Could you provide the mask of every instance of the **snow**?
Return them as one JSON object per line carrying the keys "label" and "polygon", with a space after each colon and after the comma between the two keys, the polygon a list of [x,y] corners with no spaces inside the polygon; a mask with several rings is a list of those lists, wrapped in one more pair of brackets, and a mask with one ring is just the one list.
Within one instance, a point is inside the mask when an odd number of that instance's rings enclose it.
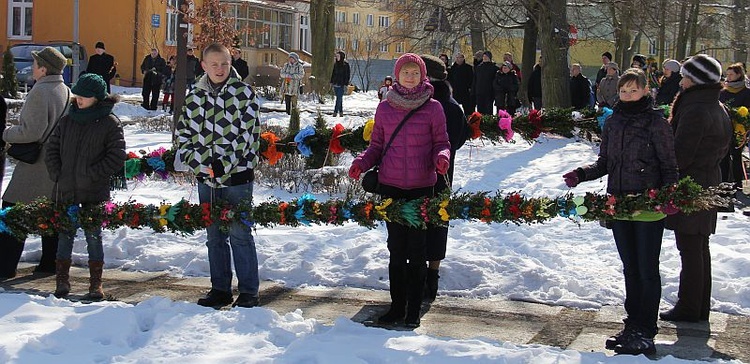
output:
{"label": "snow", "polygon": [[[38,295],[0,293],[0,363],[88,362],[140,363],[153,361],[191,363],[216,362],[295,363],[463,363],[467,362],[550,363],[644,363],[652,361],[642,356],[609,357],[602,353],[579,352],[535,345],[519,345],[482,338],[462,340],[366,327],[342,317],[332,325],[325,325],[301,311],[277,312],[262,307],[219,311],[198,306],[193,302],[176,302],[157,296],[135,305],[118,302],[101,302],[86,305]],[[544,224],[523,226],[455,221],[450,229],[447,257],[441,266],[441,295],[519,300],[586,309],[623,305],[624,293],[621,265],[610,231],[594,224],[558,218]],[[275,281],[289,287],[345,286],[386,290],[388,255],[384,226],[371,230],[352,224],[331,227],[327,226],[257,228],[256,236],[261,279]],[[454,188],[466,191],[520,191],[527,196],[557,196],[569,191],[560,175],[594,160],[598,148],[593,144],[545,134],[533,146],[516,137],[515,143],[491,144],[482,140],[471,141],[458,152]],[[209,276],[204,231],[186,237],[125,228],[103,234],[106,268],[169,273],[176,276]],[[750,219],[738,212],[724,215],[710,241],[713,260],[713,310],[750,316],[750,280],[746,268],[750,262]],[[197,188],[188,184],[145,179],[113,194],[116,201],[134,200],[148,204],[184,198],[197,203]],[[664,309],[676,301],[680,264],[673,233],[665,232],[661,258]],[[327,116],[330,127],[339,122],[351,129],[371,118],[378,100],[374,92],[353,94],[344,98],[345,118]],[[170,146],[170,133],[147,131],[132,123],[124,127],[129,150],[149,150]],[[116,105],[115,112],[124,122],[164,113],[141,109],[139,89],[114,86],[112,91],[123,95],[126,102]],[[270,197],[289,199],[299,195],[256,183],[254,196],[259,202]],[[22,261],[38,261],[42,250],[39,237],[28,238]],[[288,116],[282,112],[268,112],[261,114],[263,125],[288,125]],[[84,264],[87,259],[83,238],[79,233],[73,253],[74,264]],[[604,191],[604,180],[584,183],[572,192],[579,194]],[[322,105],[313,100],[301,100],[302,109],[332,112],[332,102]],[[316,112],[302,111],[301,127],[313,124]],[[278,102],[264,102],[265,108],[284,109]],[[5,186],[13,169],[12,163],[6,163]],[[683,361],[667,356],[658,362],[675,363]],[[348,167],[352,156],[343,156],[340,165]]]}

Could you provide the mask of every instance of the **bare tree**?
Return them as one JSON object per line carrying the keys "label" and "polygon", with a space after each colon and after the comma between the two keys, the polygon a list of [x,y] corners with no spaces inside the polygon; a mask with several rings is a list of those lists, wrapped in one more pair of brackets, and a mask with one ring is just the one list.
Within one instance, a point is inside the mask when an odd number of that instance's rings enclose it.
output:
{"label": "bare tree", "polygon": [[329,81],[333,68],[333,55],[335,47],[335,32],[334,15],[335,0],[310,0],[310,19],[311,27],[316,35],[312,37],[311,46],[314,59],[312,63],[312,74],[311,81],[313,91],[320,95],[329,87]]}

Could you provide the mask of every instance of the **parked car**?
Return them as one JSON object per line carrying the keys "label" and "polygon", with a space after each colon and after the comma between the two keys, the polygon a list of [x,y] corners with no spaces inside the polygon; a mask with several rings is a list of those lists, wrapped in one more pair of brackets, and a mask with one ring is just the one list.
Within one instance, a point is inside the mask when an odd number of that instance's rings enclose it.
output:
{"label": "parked car", "polygon": [[[50,46],[55,48],[63,54],[68,59],[68,63],[63,72],[63,77],[66,84],[71,85],[72,76],[73,52],[73,48],[74,42],[62,41],[56,41],[47,43],[24,43],[11,46],[9,50],[13,55],[17,74],[16,77],[20,86],[25,85],[32,86],[34,82],[31,66],[33,65],[32,51],[40,51],[45,47]],[[87,52],[84,45],[79,45],[79,73],[83,71],[87,68],[88,60]]]}

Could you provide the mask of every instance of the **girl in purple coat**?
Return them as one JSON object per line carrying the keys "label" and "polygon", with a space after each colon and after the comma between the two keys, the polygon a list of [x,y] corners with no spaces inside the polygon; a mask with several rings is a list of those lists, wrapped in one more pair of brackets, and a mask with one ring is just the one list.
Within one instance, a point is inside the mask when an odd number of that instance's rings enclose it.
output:
{"label": "girl in purple coat", "polygon": [[[437,178],[443,178],[449,167],[450,148],[443,109],[438,101],[431,99],[434,88],[428,81],[425,63],[417,54],[406,53],[397,60],[394,68],[395,82],[392,89],[376,109],[374,129],[369,147],[353,161],[348,174],[351,178],[359,179],[361,173],[379,164],[380,192],[384,198],[414,199],[432,196]],[[408,327],[418,327],[420,323],[420,310],[426,275],[426,230],[386,221],[388,235],[390,292],[392,303],[389,311],[377,320],[382,324],[394,324],[402,322]],[[384,152],[385,147],[399,124],[411,113],[402,128],[393,139],[389,149]]]}

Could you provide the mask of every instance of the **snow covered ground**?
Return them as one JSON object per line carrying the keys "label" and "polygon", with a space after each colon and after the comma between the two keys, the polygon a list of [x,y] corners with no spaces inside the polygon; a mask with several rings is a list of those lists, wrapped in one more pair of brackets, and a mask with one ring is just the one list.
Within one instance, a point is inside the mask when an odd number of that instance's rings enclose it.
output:
{"label": "snow covered ground", "polygon": [[[112,362],[116,363],[173,362],[193,363],[216,362],[342,363],[438,363],[477,362],[542,363],[651,362],[644,357],[616,357],[536,346],[523,346],[483,339],[456,340],[364,327],[343,317],[328,327],[301,312],[276,312],[263,308],[221,311],[156,297],[135,306],[112,301],[85,305],[43,296],[0,293],[0,362],[28,363],[57,362]],[[610,231],[594,223],[575,223],[561,217],[547,223],[533,226],[453,222],[450,230],[447,257],[441,267],[440,294],[478,298],[499,297],[586,309],[623,304],[624,292],[621,265]],[[280,282],[289,287],[316,286],[349,286],[384,290],[388,288],[386,233],[384,227],[371,230],[353,224],[337,227],[326,226],[258,228],[256,235],[261,279]],[[595,144],[545,134],[532,146],[517,137],[516,142],[495,145],[479,140],[471,141],[458,152],[454,187],[469,191],[518,191],[529,196],[555,196],[569,192],[560,175],[574,168],[594,161],[597,151]],[[166,271],[177,276],[209,276],[204,231],[188,237],[125,228],[104,234],[105,267],[147,271]],[[750,219],[738,212],[725,214],[710,242],[713,259],[713,310],[750,316]],[[147,180],[129,185],[129,190],[114,193],[117,201],[135,200],[143,203],[175,202],[182,198],[197,202],[197,190],[193,185]],[[672,232],[665,232],[662,250],[663,309],[676,302],[680,263]],[[138,124],[124,127],[129,150],[152,150],[170,144],[170,133],[145,131]],[[344,112],[373,113],[378,99],[373,93],[345,96]],[[119,103],[114,111],[123,121],[160,113],[141,109],[136,103]],[[270,197],[290,199],[299,195],[256,185],[254,196],[259,202]],[[36,261],[42,252],[39,237],[29,237],[22,261]],[[349,129],[365,123],[366,116],[327,117],[330,127],[340,122]],[[271,111],[260,116],[265,125],[287,125],[288,115]],[[602,192],[606,184],[602,180],[583,183],[573,193]],[[87,260],[84,239],[79,235],[74,251],[74,263],[81,264]],[[140,99],[140,89],[113,87],[113,91],[131,99]],[[303,109],[331,111],[333,104],[302,103]],[[302,127],[314,123],[315,113],[301,112]],[[5,185],[13,169],[13,163],[7,163]],[[340,164],[348,166],[353,157],[344,155]],[[682,362],[669,356],[659,362]],[[282,108],[272,101],[266,107]]]}

